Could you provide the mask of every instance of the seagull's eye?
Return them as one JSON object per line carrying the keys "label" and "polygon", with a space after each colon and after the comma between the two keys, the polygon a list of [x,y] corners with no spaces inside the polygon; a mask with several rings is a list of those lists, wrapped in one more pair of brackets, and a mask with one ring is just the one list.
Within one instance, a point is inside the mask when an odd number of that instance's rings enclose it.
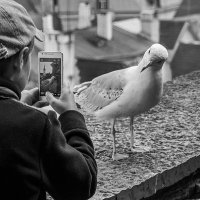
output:
{"label": "seagull's eye", "polygon": [[155,63],[160,64],[162,63],[162,60],[159,60]]}
{"label": "seagull's eye", "polygon": [[148,52],[150,55],[150,48]]}

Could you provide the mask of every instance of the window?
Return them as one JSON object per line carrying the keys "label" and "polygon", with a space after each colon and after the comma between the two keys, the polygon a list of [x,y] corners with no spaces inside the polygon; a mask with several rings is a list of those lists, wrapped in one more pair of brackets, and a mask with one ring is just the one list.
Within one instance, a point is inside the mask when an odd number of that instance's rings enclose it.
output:
{"label": "window", "polygon": [[109,6],[108,5],[108,0],[97,0],[97,9],[102,10],[107,10]]}

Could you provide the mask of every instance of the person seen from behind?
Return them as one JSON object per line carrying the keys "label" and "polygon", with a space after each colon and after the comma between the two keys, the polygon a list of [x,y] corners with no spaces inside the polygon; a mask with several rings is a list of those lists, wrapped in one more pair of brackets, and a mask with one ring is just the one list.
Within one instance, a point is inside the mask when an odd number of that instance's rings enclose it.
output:
{"label": "person seen from behind", "polygon": [[[65,85],[60,98],[56,99],[48,92],[46,96],[47,100],[56,112],[49,110],[46,114],[42,112],[42,109],[34,107],[39,105],[39,96],[38,89],[33,89],[29,91],[23,91],[28,81],[30,72],[30,57],[34,44],[35,39],[42,41],[44,40],[42,33],[35,26],[31,18],[24,7],[12,0],[0,0],[0,180],[0,199],[7,200],[46,200],[46,191],[52,196],[54,200],[83,200],[88,199],[95,193],[97,182],[97,167],[94,155],[94,148],[87,129],[83,115],[77,111],[76,105],[69,87]],[[57,120],[56,111],[59,115]]]}

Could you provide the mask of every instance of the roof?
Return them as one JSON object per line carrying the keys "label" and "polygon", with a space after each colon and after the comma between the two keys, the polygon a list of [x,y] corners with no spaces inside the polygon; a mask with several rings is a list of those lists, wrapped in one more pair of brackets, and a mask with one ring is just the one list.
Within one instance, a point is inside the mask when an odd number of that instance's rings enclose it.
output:
{"label": "roof", "polygon": [[[109,6],[110,10],[114,12],[115,14],[114,20],[116,21],[119,20],[132,18],[139,15],[140,11],[140,8],[136,0],[109,0]],[[16,0],[17,2],[21,4],[26,8],[33,18],[37,18],[36,19],[35,23],[40,25],[38,25],[41,30],[42,27],[41,22],[37,22],[39,18],[41,18],[40,14],[41,16],[42,10],[42,0]],[[79,4],[81,2],[89,2],[94,10],[96,9],[96,0],[67,0],[66,5],[67,5],[68,13],[70,13],[75,16],[79,15],[78,14]],[[51,1],[45,0],[46,2],[50,4]]]}
{"label": "roof", "polygon": [[131,12],[131,13],[135,12],[139,12],[140,10],[140,8],[138,4],[135,0],[110,0],[109,3],[110,9],[114,11],[115,12]]}
{"label": "roof", "polygon": [[95,60],[79,59],[78,58],[76,65],[78,67],[79,71],[80,81],[81,83],[86,81],[90,81],[94,78],[103,74],[108,73],[112,71],[128,67],[125,64],[117,62],[100,61],[96,62]]}
{"label": "roof", "polygon": [[200,68],[200,58],[199,54],[200,50],[200,43],[197,44],[193,43],[184,44],[186,43],[180,43],[180,44],[173,59],[171,63],[171,68],[173,73],[173,77],[174,77],[191,72],[192,71],[199,70]]}
{"label": "roof", "polygon": [[[21,4],[26,8],[28,12],[34,12],[35,14],[42,13],[42,0],[14,0]],[[82,2],[90,2],[94,7],[94,0],[68,0],[63,2],[66,4],[63,4],[69,13],[77,15],[78,14],[79,4]],[[52,2],[48,0],[43,0],[46,6],[47,3],[49,6],[53,4],[50,3]],[[61,10],[63,8],[62,6]]]}
{"label": "roof", "polygon": [[132,33],[137,34],[141,33],[142,28],[141,21],[139,18],[132,18],[130,19],[123,20],[121,21],[113,22],[113,26],[114,25],[127,31]]}
{"label": "roof", "polygon": [[27,10],[27,11],[33,13],[31,12],[37,13],[41,13],[42,9],[41,11],[41,0],[14,0],[24,6]]}
{"label": "roof", "polygon": [[99,60],[110,60],[114,61],[132,57],[133,58],[137,57],[137,56],[142,54],[152,45],[151,41],[139,35],[134,34],[123,30],[114,26],[113,27],[113,39],[110,41],[106,41],[102,39],[97,37],[96,32],[96,27],[92,27],[88,29],[82,30],[75,32],[75,38],[76,36],[75,45],[75,55],[77,58],[81,58]]}
{"label": "roof", "polygon": [[190,21],[188,28],[194,39],[194,40],[199,41],[200,41],[200,21],[198,20],[194,20],[196,21]]}
{"label": "roof", "polygon": [[136,0],[109,0],[109,2],[110,10],[114,12],[115,14],[115,19],[113,20],[119,20],[131,18],[135,17],[135,14],[137,17],[140,13],[140,9],[141,10],[139,5],[138,4]]}
{"label": "roof", "polygon": [[166,0],[168,1],[164,0],[160,0],[161,7],[169,7],[181,4],[182,0]]}
{"label": "roof", "polygon": [[14,0],[24,6],[28,12],[31,16],[34,22],[37,27],[37,28],[41,29],[43,28],[42,23],[42,19],[41,14],[42,16],[41,0]]}
{"label": "roof", "polygon": [[[140,12],[140,8],[136,0],[109,0],[109,9],[117,14],[129,14],[138,13]],[[70,7],[70,12],[75,13],[73,14],[78,14],[79,3],[82,2],[88,2],[90,3],[92,8],[95,9],[96,9],[96,0],[67,0],[67,4],[69,9]],[[32,1],[34,0],[30,0],[28,1]]]}
{"label": "roof", "polygon": [[173,49],[177,39],[183,27],[185,22],[183,21],[166,20],[164,21],[160,21],[160,37],[159,42],[165,46],[169,49]]}
{"label": "roof", "polygon": [[200,14],[200,1],[198,0],[183,0],[181,4],[174,17],[181,17],[190,15],[199,14]]}
{"label": "roof", "polygon": [[[140,13],[140,7],[137,2],[137,0],[108,0],[109,4],[109,10],[115,13],[114,17],[114,21],[126,19],[132,18],[137,16],[138,17]],[[96,0],[89,0],[90,3],[92,8],[95,10],[96,10]]]}

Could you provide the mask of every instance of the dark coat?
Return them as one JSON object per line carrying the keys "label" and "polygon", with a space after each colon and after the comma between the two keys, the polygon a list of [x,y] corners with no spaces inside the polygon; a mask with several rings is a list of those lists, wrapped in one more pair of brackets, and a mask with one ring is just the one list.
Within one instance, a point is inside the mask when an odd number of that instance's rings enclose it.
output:
{"label": "dark coat", "polygon": [[[46,199],[46,191],[56,200],[72,200],[87,199],[93,195],[96,189],[97,175],[97,166],[94,157],[94,148],[84,121],[82,114],[76,111],[67,111],[60,115],[59,122],[55,117],[52,124],[50,123],[49,116],[34,108],[24,104],[19,101],[20,96],[20,92],[11,82],[0,79],[0,199],[5,200],[41,200]],[[7,88],[4,92],[4,87]]]}

